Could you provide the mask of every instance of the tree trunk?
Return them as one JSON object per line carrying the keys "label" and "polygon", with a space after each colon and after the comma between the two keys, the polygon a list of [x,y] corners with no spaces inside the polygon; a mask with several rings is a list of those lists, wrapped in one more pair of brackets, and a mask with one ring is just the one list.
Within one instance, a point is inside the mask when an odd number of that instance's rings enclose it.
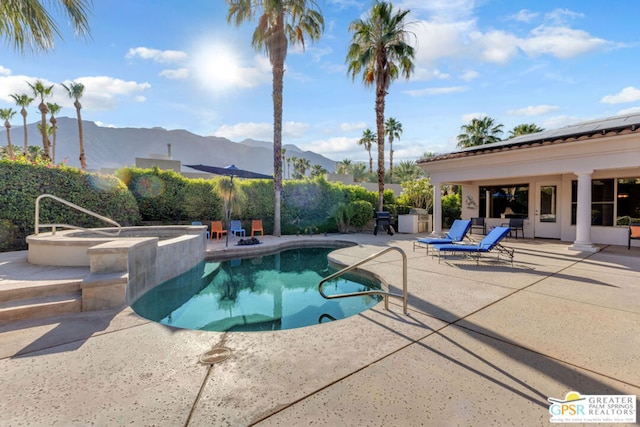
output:
{"label": "tree trunk", "polygon": [[281,237],[281,203],[282,181],[282,158],[281,154],[282,148],[283,93],[284,62],[286,57],[287,41],[284,31],[284,18],[282,15],[278,17],[278,24],[279,30],[275,31],[273,43],[269,52],[272,67],[273,83],[273,88],[274,130],[273,152],[274,158],[274,185],[275,193],[274,222],[273,235],[277,237]]}
{"label": "tree trunk", "polygon": [[392,148],[393,136],[390,135],[389,137],[390,153],[390,165],[389,174],[390,178],[389,182],[392,183],[393,183],[393,150]]}
{"label": "tree trunk", "polygon": [[24,150],[25,158],[28,157],[28,141],[27,122],[26,118],[27,116],[27,112],[24,106],[21,110],[21,114],[23,117],[23,122],[24,142]]}
{"label": "tree trunk", "polygon": [[82,106],[77,99],[74,103],[77,113],[78,128],[79,136],[79,148],[80,152],[79,155],[79,159],[81,166],[82,171],[87,169],[84,146],[83,136],[83,132],[81,114],[81,110]]}
{"label": "tree trunk", "polygon": [[46,115],[49,111],[45,103],[41,102],[39,106],[39,110],[41,113],[41,128],[43,147],[43,159],[49,161],[51,160],[50,151],[50,147],[47,132],[47,128]]}
{"label": "tree trunk", "polygon": [[56,155],[55,157],[56,147],[57,138],[56,134],[57,126],[57,121],[53,115],[50,119],[50,121],[52,125],[53,143],[51,149],[51,157],[52,163],[56,164],[55,163],[55,161]]}
{"label": "tree trunk", "polygon": [[7,144],[8,148],[7,153],[9,157],[9,158],[13,158],[13,152],[10,134],[10,130],[11,126],[8,120],[6,120],[4,125],[5,125],[7,133]]}
{"label": "tree trunk", "polygon": [[383,81],[378,80],[376,90],[376,100],[375,105],[378,145],[378,211],[383,211],[383,197],[385,182],[384,148],[384,121],[385,99],[386,92]]}

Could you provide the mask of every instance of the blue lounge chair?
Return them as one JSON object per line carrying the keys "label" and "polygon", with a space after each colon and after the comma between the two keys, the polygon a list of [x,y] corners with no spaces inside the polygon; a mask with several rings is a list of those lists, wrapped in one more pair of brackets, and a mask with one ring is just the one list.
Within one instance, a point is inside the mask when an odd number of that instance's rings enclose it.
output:
{"label": "blue lounge chair", "polygon": [[230,231],[233,236],[234,240],[235,240],[238,235],[243,236],[241,237],[246,237],[246,233],[245,229],[242,228],[241,221],[239,220],[231,220],[230,225]]}
{"label": "blue lounge chair", "polygon": [[449,231],[445,237],[427,237],[416,240],[413,244],[413,251],[415,251],[416,247],[422,248],[426,248],[427,254],[429,253],[429,245],[438,244],[443,244],[460,242],[465,238],[471,227],[471,220],[465,220],[455,219]]}
{"label": "blue lounge chair", "polygon": [[461,253],[475,259],[478,265],[482,254],[490,252],[495,249],[499,259],[502,254],[508,257],[513,266],[514,249],[503,247],[499,242],[509,234],[510,228],[508,227],[496,227],[490,231],[484,239],[476,245],[448,244],[437,244],[433,245],[434,250],[438,253],[438,260],[440,263],[440,256],[448,252],[453,253]]}

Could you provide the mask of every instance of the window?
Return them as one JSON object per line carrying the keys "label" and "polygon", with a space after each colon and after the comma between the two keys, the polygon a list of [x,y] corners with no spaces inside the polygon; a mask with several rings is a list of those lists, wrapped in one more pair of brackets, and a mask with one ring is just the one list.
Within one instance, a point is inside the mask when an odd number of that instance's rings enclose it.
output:
{"label": "window", "polygon": [[479,216],[490,218],[528,218],[529,185],[515,185],[513,186],[502,186],[480,187],[479,208]]}
{"label": "window", "polygon": [[617,194],[617,206],[616,225],[627,225],[631,222],[640,222],[640,178],[623,178],[617,180],[618,189]]}
{"label": "window", "polygon": [[[614,179],[593,179],[592,184],[591,225],[609,226],[613,226],[614,208]],[[572,181],[572,201],[571,222],[572,226],[576,224],[577,206],[577,181]]]}

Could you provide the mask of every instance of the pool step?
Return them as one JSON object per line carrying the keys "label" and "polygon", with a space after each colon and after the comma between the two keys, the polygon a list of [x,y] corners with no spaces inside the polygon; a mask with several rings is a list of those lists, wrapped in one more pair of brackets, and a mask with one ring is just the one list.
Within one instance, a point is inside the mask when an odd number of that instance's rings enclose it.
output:
{"label": "pool step", "polygon": [[61,282],[43,285],[9,289],[0,289],[0,324],[20,320],[45,317],[82,311],[81,279],[65,282]]}

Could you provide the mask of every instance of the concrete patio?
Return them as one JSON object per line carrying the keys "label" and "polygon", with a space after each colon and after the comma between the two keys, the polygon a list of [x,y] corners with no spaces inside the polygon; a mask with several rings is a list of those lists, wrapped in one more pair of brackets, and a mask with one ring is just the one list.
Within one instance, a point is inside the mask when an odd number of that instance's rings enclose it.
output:
{"label": "concrete patio", "polygon": [[[563,399],[567,393],[640,395],[640,249],[606,245],[595,255],[570,251],[566,242],[510,238],[505,244],[516,249],[514,266],[489,259],[480,263],[452,258],[439,262],[421,250],[411,251],[415,235],[357,234],[325,237],[313,236],[312,241],[336,238],[358,242],[358,246],[337,250],[332,257],[348,265],[388,246],[400,246],[408,255],[409,316],[403,314],[400,302],[393,299],[387,312],[381,302],[373,309],[347,319],[304,328],[274,332],[226,333],[172,329],[140,318],[128,308],[13,322],[0,327],[0,425],[79,425],[230,426],[260,425],[399,426],[431,425],[488,426],[537,426],[549,424],[549,397]],[[50,269],[27,265],[25,252],[0,254],[0,287],[24,285],[86,274],[82,269]],[[389,282],[397,291],[401,286],[401,260],[398,253],[388,253],[366,267]],[[215,347],[229,347],[232,357],[211,366],[199,362],[200,355]],[[265,247],[304,237],[264,237]],[[222,242],[208,245],[212,254],[224,250]]]}

